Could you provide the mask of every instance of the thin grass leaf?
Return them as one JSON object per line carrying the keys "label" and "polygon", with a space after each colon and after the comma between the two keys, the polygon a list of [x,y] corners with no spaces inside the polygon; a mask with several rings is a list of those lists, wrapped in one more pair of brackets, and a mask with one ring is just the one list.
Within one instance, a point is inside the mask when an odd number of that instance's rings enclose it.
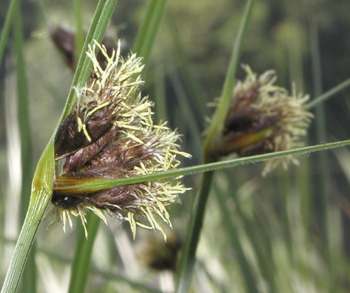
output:
{"label": "thin grass leaf", "polygon": [[51,197],[54,171],[53,148],[48,145],[44,152],[44,153],[39,162],[33,179],[31,199],[29,205],[28,211],[15,247],[15,249],[5,279],[1,293],[11,293],[16,291],[30,250],[32,245],[39,225],[47,205]]}
{"label": "thin grass leaf", "polygon": [[[88,275],[88,270],[80,269],[90,262],[92,249],[96,234],[100,221],[100,219],[94,216],[89,216],[87,230],[88,239],[86,239],[80,235],[77,242],[77,253],[75,256],[72,269],[70,287],[70,292],[83,292]],[[152,1],[149,5],[148,11],[144,22],[140,29],[138,36],[143,40],[135,46],[137,55],[143,57],[144,64],[147,62],[158,28],[164,7],[166,1]],[[83,253],[79,252],[83,250]]]}
{"label": "thin grass leaf", "polygon": [[[244,37],[255,2],[255,0],[247,1],[245,10],[233,49],[218,107],[214,115],[209,128],[207,134],[204,144],[203,157],[204,162],[210,162],[214,160],[212,152],[218,142],[218,138],[222,132],[224,122],[229,106],[234,85],[236,72],[238,65]],[[213,172],[208,172],[203,175],[199,193],[194,201],[192,213],[191,213],[183,251],[181,256],[179,268],[177,272],[177,277],[176,292],[188,292],[191,283],[197,247],[199,242],[200,233],[205,213],[205,209],[209,194],[213,177]]]}
{"label": "thin grass leaf", "polygon": [[315,107],[319,104],[324,102],[331,98],[346,88],[350,86],[350,78],[342,82],[325,93],[319,96],[307,104],[306,104],[304,108],[308,110]]}
{"label": "thin grass leaf", "polygon": [[[80,232],[77,242],[76,251],[72,265],[69,292],[84,292],[84,290],[88,276],[88,269],[95,237],[97,233],[99,225],[99,219],[97,219],[89,213],[87,218],[91,220],[87,228],[87,232],[90,236],[87,240],[85,236],[86,231]],[[91,25],[82,50],[81,48],[75,51],[80,54],[79,62],[77,67],[76,74],[78,74],[78,69],[81,68],[81,74],[84,78],[90,74],[91,61],[87,56],[85,52],[87,52],[87,46],[93,39],[101,41],[114,10],[117,2],[117,0],[110,1],[100,1],[96,9],[94,18]],[[68,100],[74,97],[73,88],[72,86]],[[77,2],[75,8],[76,10],[81,9],[81,3]],[[83,66],[79,67],[80,62],[84,62]],[[81,37],[83,33],[81,29],[80,33]],[[95,16],[99,18],[95,20]],[[79,22],[76,26],[80,26]],[[70,103],[70,108],[73,106]],[[83,82],[79,83],[83,85]],[[75,45],[79,45],[79,43]],[[67,101],[67,105],[69,105]]]}
{"label": "thin grass leaf", "polygon": [[[110,271],[104,270],[89,266],[89,273],[104,278],[109,281],[125,283],[129,285],[130,287],[143,292],[152,292],[161,293],[162,291],[156,289],[148,286],[142,283],[131,280],[125,277],[123,273],[118,274]],[[66,265],[70,265],[72,261],[71,258],[65,255],[61,255],[56,251],[52,251],[49,249],[37,247],[37,253],[44,255],[50,259],[62,264]],[[17,240],[13,239],[9,239],[2,237],[0,240],[7,244],[15,245]]]}
{"label": "thin grass leaf", "polygon": [[[54,133],[40,158],[35,174],[32,185],[32,192],[28,211],[18,239],[12,259],[4,281],[2,292],[15,292],[17,287],[22,273],[31,247],[39,224],[46,208],[51,198],[54,173],[54,154],[53,147]],[[84,44],[84,48],[87,48],[89,43],[94,39],[101,41],[109,20],[108,14],[114,8],[116,1],[100,0],[94,15],[91,26]],[[90,70],[90,63],[89,58],[86,58],[85,54],[81,54],[73,80],[72,87],[67,100],[65,108],[56,129],[57,129],[62,119],[70,112],[71,108],[74,104],[75,94],[73,87],[80,83],[84,84],[89,76]]]}
{"label": "thin grass leaf", "polygon": [[[271,260],[272,258],[270,251],[271,242],[269,238],[269,231],[264,231],[267,229],[262,229],[260,221],[257,220],[254,213],[253,217],[249,217],[245,211],[244,213],[243,207],[238,195],[239,186],[236,185],[237,180],[233,180],[228,178],[230,183],[228,188],[229,192],[229,196],[234,198],[235,206],[235,214],[239,218],[242,225],[241,227],[247,236],[255,254],[256,264],[261,275],[265,280],[269,292],[277,292],[276,282],[274,276],[274,266]],[[215,197],[221,208],[220,211],[224,209],[228,217],[225,221],[233,222],[232,216],[227,212],[227,207],[223,207],[226,200],[223,192],[217,192]],[[247,284],[252,276],[246,275],[250,272],[242,272]],[[239,235],[238,233],[238,241],[241,241]],[[249,292],[259,292],[257,291],[253,291],[249,290]],[[235,244],[233,249],[237,249]],[[235,225],[233,223],[229,225]]]}
{"label": "thin grass leaf", "polygon": [[47,27],[47,25],[48,23],[46,14],[43,2],[45,1],[43,0],[37,0],[37,3],[38,7],[42,20]]}
{"label": "thin grass leaf", "polygon": [[[102,42],[101,41],[110,19],[110,15],[109,17],[111,7],[114,7],[118,0],[100,0],[98,4],[88,32],[81,52],[87,52],[89,43],[90,45],[94,39],[98,42]],[[85,84],[90,74],[91,64],[92,64],[90,58],[88,58],[86,54],[80,54],[79,60],[76,69],[73,79],[72,85],[67,99],[65,107],[61,116],[58,124],[56,130],[62,121],[70,112],[76,100],[76,94],[74,88],[76,86]]]}
{"label": "thin grass leaf", "polygon": [[[278,199],[280,203],[281,208],[280,209],[281,224],[283,228],[284,237],[286,245],[288,248],[289,256],[291,264],[294,264],[294,257],[295,251],[293,244],[292,228],[291,223],[289,216],[289,192],[291,184],[290,179],[287,172],[280,172],[277,176],[277,183],[278,193],[281,195]],[[304,197],[300,201],[308,207],[310,207],[309,201],[311,197],[303,193]],[[304,209],[306,213],[309,213],[309,210]],[[308,223],[305,221],[306,225]]]}
{"label": "thin grass leaf", "polygon": [[166,97],[165,83],[164,74],[164,65],[161,64],[155,68],[155,108],[156,122],[158,123],[161,121],[167,121]]}
{"label": "thin grass leaf", "polygon": [[335,148],[349,146],[350,144],[350,140],[342,140],[342,141],[303,147],[282,151],[269,153],[247,157],[243,157],[217,162],[198,165],[161,172],[145,175],[125,178],[113,179],[97,179],[99,178],[89,179],[85,178],[80,181],[76,178],[72,179],[68,177],[61,176],[60,178],[56,178],[57,185],[56,190],[74,194],[85,193],[86,191],[93,192],[125,185],[141,183],[142,182],[175,177],[213,171],[221,169],[230,168],[237,166],[266,161],[266,160],[280,158],[291,155],[297,156],[298,155],[304,155],[319,151],[329,150]]}
{"label": "thin grass leaf", "polygon": [[[184,45],[181,38],[177,24],[174,18],[170,12],[169,12],[166,19],[173,37],[177,52],[179,60],[179,68],[184,76],[184,80],[186,81],[186,85],[188,85],[191,91],[192,100],[194,100],[195,109],[198,109],[194,116],[197,115],[201,117],[204,117],[208,111],[208,108],[204,102],[205,96],[205,92],[201,86],[196,76],[195,75],[194,70],[185,52]],[[191,101],[191,99],[188,100]]]}
{"label": "thin grass leaf", "polygon": [[239,232],[236,225],[232,219],[231,215],[226,205],[226,198],[224,194],[217,184],[215,186],[216,191],[215,194],[216,194],[215,198],[220,210],[222,217],[222,222],[224,227],[227,231],[227,236],[235,251],[239,265],[241,269],[247,292],[258,292],[257,281],[255,277],[254,271],[245,254],[242,245],[240,238]]}
{"label": "thin grass leaf", "polygon": [[134,46],[134,50],[138,56],[143,56],[143,62],[145,65],[148,61],[153,44],[157,33],[167,0],[152,0],[148,6],[145,18],[139,30]]}
{"label": "thin grass leaf", "polygon": [[76,59],[77,61],[78,56],[80,56],[81,52],[84,42],[83,22],[82,19],[82,0],[74,0],[74,16],[76,27],[75,35],[74,54],[74,64],[76,64]]}
{"label": "thin grass leaf", "polygon": [[76,251],[73,262],[72,266],[71,279],[69,289],[70,293],[84,292],[85,287],[88,277],[89,271],[90,271],[89,267],[94,241],[96,237],[100,221],[101,220],[92,220],[97,216],[90,212],[87,216],[89,238],[93,239],[90,241],[86,238],[84,229],[81,225],[76,246]]}
{"label": "thin grass leaf", "polygon": [[29,204],[29,196],[31,184],[32,164],[32,147],[29,115],[28,94],[28,85],[26,73],[26,66],[23,48],[22,16],[19,7],[17,7],[14,22],[14,35],[16,51],[17,61],[16,67],[17,73],[17,80],[18,112],[19,126],[21,141],[21,160],[23,177],[22,188],[21,192],[22,196],[21,221],[23,221]]}
{"label": "thin grass leaf", "polygon": [[[184,88],[176,71],[174,69],[170,71],[170,79],[172,84],[180,106],[180,111],[182,114],[180,123],[182,122],[188,129],[191,134],[193,141],[193,149],[197,151],[193,155],[194,159],[200,160],[200,155],[202,148],[202,141],[200,135],[201,131],[199,126],[197,122],[192,108],[189,103],[189,98],[186,93]],[[183,130],[182,133],[186,133]]]}
{"label": "thin grass leaf", "polygon": [[[324,226],[322,230],[324,235],[324,239],[328,264],[329,262],[329,272],[331,280],[329,290],[330,292],[334,292],[338,291],[337,286],[335,268],[335,253],[336,249],[335,244],[336,240],[333,232],[335,228],[332,224],[332,209],[334,209],[330,196],[329,190],[331,190],[331,177],[329,169],[330,166],[327,152],[322,152],[318,154],[320,165],[320,199],[321,207],[324,220],[323,223]],[[310,27],[311,41],[311,54],[313,79],[315,96],[319,96],[322,91],[322,79],[321,60],[319,48],[318,29],[316,19],[312,19]],[[324,104],[317,104],[316,111],[316,135],[318,141],[326,141],[327,137],[326,132],[326,120]]]}
{"label": "thin grass leaf", "polygon": [[244,39],[246,32],[253,8],[255,4],[255,0],[253,1],[248,1],[246,5],[245,11],[239,28],[238,30],[236,39],[233,46],[231,57],[228,67],[219,103],[215,112],[208,131],[204,145],[204,157],[208,159],[212,156],[211,152],[216,149],[214,145],[219,141],[219,136],[221,135],[224,123],[229,107],[229,105],[232,99],[232,94],[235,82],[236,73],[238,66]]}
{"label": "thin grass leaf", "polygon": [[[17,104],[18,108],[18,115],[21,146],[21,162],[22,182],[21,186],[20,223],[22,224],[25,218],[29,202],[29,196],[31,187],[32,169],[32,146],[29,116],[28,97],[28,85],[26,73],[26,67],[23,49],[24,46],[23,41],[22,17],[20,7],[16,6],[16,12],[14,20],[14,35],[17,59],[17,92],[18,100]],[[35,246],[34,246],[31,253],[28,258],[26,270],[24,270],[23,283],[26,285],[22,287],[22,292],[36,292],[36,276],[35,253]]]}
{"label": "thin grass leaf", "polygon": [[16,12],[16,8],[18,5],[18,0],[11,0],[6,16],[3,28],[2,29],[0,39],[0,65],[2,62],[3,56],[6,46],[8,38],[9,33],[14,16]]}

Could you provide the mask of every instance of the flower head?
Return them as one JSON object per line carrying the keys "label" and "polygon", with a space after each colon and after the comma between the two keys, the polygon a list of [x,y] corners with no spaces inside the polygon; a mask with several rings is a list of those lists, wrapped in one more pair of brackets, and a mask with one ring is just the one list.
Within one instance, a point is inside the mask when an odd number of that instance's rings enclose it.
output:
{"label": "flower head", "polygon": [[[58,26],[50,29],[49,34],[51,40],[56,48],[63,56],[66,64],[70,69],[74,70],[76,66],[76,62],[75,49],[75,40],[76,36],[74,30],[67,28],[63,26]],[[109,54],[116,49],[116,44],[114,36],[115,35],[107,30],[103,38],[102,43],[105,46],[106,50]],[[103,56],[100,52],[97,56],[98,61],[101,63],[103,62]],[[86,32],[83,33],[86,35]]]}
{"label": "flower head", "polygon": [[[251,70],[249,66],[244,66],[247,75],[244,81],[238,81],[234,89],[232,102],[228,111],[225,123],[221,141],[217,150],[219,155],[227,155],[231,153],[236,153],[242,156],[247,156],[285,150],[297,147],[302,145],[300,138],[305,135],[310,122],[313,115],[303,108],[304,103],[308,100],[308,97],[301,94],[296,94],[294,88],[291,95],[285,89],[275,85],[276,77],[274,71],[268,71],[259,76]],[[289,162],[297,163],[296,159],[291,156],[281,159],[275,159],[267,161],[263,174],[265,174],[280,163],[286,167]]]}
{"label": "flower head", "polygon": [[181,239],[173,232],[167,231],[167,241],[165,242],[159,237],[147,237],[142,243],[137,255],[141,263],[150,268],[161,271],[164,270],[175,270],[177,261],[177,257],[179,252],[183,245]]}
{"label": "flower head", "polygon": [[[171,225],[166,206],[176,201],[178,195],[187,190],[177,178],[173,180],[162,179],[130,185],[120,186],[105,190],[92,191],[84,190],[78,193],[67,189],[63,191],[59,187],[75,180],[82,180],[92,178],[107,178],[111,179],[144,175],[176,168],[180,163],[176,156],[181,155],[189,158],[189,154],[179,151],[179,134],[175,131],[170,130],[166,124],[157,125],[153,124],[151,107],[153,103],[146,97],[142,97],[138,92],[139,87],[143,82],[140,76],[142,69],[141,59],[132,54],[125,60],[120,55],[120,47],[109,56],[105,47],[95,42],[87,53],[93,64],[93,69],[89,80],[86,86],[76,89],[77,101],[70,114],[63,122],[59,128],[55,138],[56,174],[53,190],[52,201],[57,218],[63,220],[64,228],[67,220],[72,227],[70,215],[79,216],[85,228],[85,210],[91,210],[106,222],[102,209],[120,218],[129,221],[134,238],[137,225],[144,227],[163,231],[157,219],[158,218]],[[96,56],[96,47],[105,56],[106,64],[101,65]],[[147,221],[148,225],[139,220],[142,216]]]}

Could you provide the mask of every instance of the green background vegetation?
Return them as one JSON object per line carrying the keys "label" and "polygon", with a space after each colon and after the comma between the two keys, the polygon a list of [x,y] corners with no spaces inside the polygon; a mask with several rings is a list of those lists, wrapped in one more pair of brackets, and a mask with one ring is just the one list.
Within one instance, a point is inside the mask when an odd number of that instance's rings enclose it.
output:
{"label": "green background vegetation", "polygon": [[[291,166],[287,171],[280,168],[262,178],[262,164],[250,165],[216,172],[207,208],[197,256],[197,261],[191,291],[200,292],[349,292],[349,265],[350,243],[349,214],[350,152],[344,148],[300,157],[300,167]],[[1,65],[0,81],[0,280],[4,278],[23,219],[20,210],[28,199],[29,193],[21,189],[21,183],[32,179],[35,166],[59,119],[71,86],[73,74],[49,37],[49,31],[58,26],[75,29],[78,17],[71,1],[21,1],[24,40],[23,45],[25,71],[18,71],[19,60],[16,51],[16,31],[12,28]],[[220,95],[236,34],[243,15],[245,1],[178,1],[167,1],[159,28],[144,74],[146,84],[142,91],[155,101],[155,115],[157,120],[169,120],[169,124],[183,134],[183,149],[193,155],[192,161],[186,160],[183,166],[201,164],[205,119],[214,110],[205,106]],[[256,2],[245,38],[240,63],[250,65],[258,74],[272,68],[277,71],[279,85],[291,89],[294,82],[298,91],[309,93],[312,99],[329,90],[350,77],[350,22],[348,15],[350,5],[348,1],[270,1]],[[173,287],[172,272],[150,269],[144,262],[156,251],[168,255],[160,233],[139,229],[137,237],[133,242],[129,226],[109,218],[109,227],[100,224],[94,244],[86,292],[145,292],[161,290],[168,292]],[[39,228],[35,248],[35,263],[29,264],[30,271],[24,275],[35,282],[37,292],[66,292],[70,286],[72,292],[80,292],[70,284],[70,270],[73,258],[79,253],[76,244],[82,226],[77,222],[73,231],[63,232],[60,224],[47,228],[51,220],[46,218]],[[312,112],[316,115],[306,140],[307,145],[347,139],[349,131],[349,89],[345,89]],[[136,35],[145,16],[149,1],[131,1],[119,0],[111,20],[109,30],[122,41],[124,54],[134,48]],[[186,185],[194,189],[181,197],[181,204],[171,205],[170,212],[174,227],[173,236],[180,244],[184,241],[193,199],[198,190],[200,174],[184,178]],[[17,115],[16,97],[18,88],[26,91],[26,83],[15,84],[22,74],[26,74],[28,89],[28,107],[20,101],[29,114],[28,129],[20,134],[19,127],[24,114]],[[88,29],[95,9],[96,1],[82,1],[81,10],[83,28]],[[3,28],[9,1],[0,1],[0,28]],[[21,170],[20,149],[30,150],[27,159],[27,169]],[[29,135],[31,147],[22,145],[24,135]],[[29,292],[27,278],[19,290]],[[243,77],[244,71],[239,67],[236,78]]]}

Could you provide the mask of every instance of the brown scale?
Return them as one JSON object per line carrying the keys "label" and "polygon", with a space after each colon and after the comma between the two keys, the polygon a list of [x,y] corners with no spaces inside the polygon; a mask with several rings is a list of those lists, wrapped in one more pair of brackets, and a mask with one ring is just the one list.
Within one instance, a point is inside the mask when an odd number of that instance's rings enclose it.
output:
{"label": "brown scale", "polygon": [[[111,119],[104,120],[101,114],[106,107],[94,113],[96,119],[90,119],[87,125],[87,130],[93,141],[89,143],[83,132],[77,132],[77,126],[75,112],[69,115],[61,125],[57,133],[55,141],[55,153],[59,156],[58,160],[64,160],[62,174],[58,174],[58,178],[64,181],[64,177],[78,178],[76,180],[87,178],[122,178],[130,174],[130,170],[139,164],[140,160],[144,160],[152,156],[144,145],[131,141],[125,147],[125,142],[118,140],[118,135],[123,135],[118,131],[118,127],[111,122]],[[83,202],[87,202],[99,208],[103,208],[111,210],[117,210],[117,206],[129,206],[135,199],[137,189],[142,190],[142,184],[123,186],[97,192],[73,193],[67,191],[63,192],[54,189],[57,185],[55,180],[52,198],[52,203],[63,208],[73,208]]]}
{"label": "brown scale", "polygon": [[[75,70],[76,62],[74,54],[75,40],[75,33],[67,29],[60,27],[56,27],[50,31],[50,37],[53,42],[57,48],[63,55],[66,63],[71,70]],[[107,52],[110,57],[112,51],[116,49],[115,43],[112,39],[110,35],[106,34],[103,39],[102,43],[106,48]],[[97,59],[103,70],[106,65],[106,60],[103,54],[99,53],[97,56]]]}

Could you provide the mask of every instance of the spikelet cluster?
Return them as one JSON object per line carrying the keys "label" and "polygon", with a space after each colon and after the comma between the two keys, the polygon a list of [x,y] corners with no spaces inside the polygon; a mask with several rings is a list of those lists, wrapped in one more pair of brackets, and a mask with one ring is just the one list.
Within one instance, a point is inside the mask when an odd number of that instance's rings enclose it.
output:
{"label": "spikelet cluster", "polygon": [[[65,228],[67,221],[72,227],[71,215],[80,217],[85,228],[86,221],[85,214],[87,210],[91,210],[105,222],[107,222],[103,210],[129,222],[134,238],[137,226],[163,231],[159,219],[171,225],[166,207],[177,200],[179,194],[184,193],[187,189],[178,178],[172,179],[162,179],[130,185],[116,187],[106,190],[100,190],[92,192],[88,190],[72,191],[68,188],[60,189],[64,185],[75,181],[82,182],[90,178],[123,178],[170,170],[177,167],[180,163],[176,155],[191,157],[186,153],[180,151],[178,143],[180,136],[177,132],[172,130],[164,123],[157,125],[152,122],[152,102],[146,97],[140,97],[139,88],[143,83],[140,74],[143,68],[141,61],[135,54],[130,54],[125,60],[120,54],[120,47],[109,56],[105,47],[94,41],[87,53],[93,64],[90,78],[86,86],[76,88],[77,100],[70,114],[60,126],[55,139],[56,173],[53,191],[52,201],[57,219],[62,220]],[[103,64],[97,59],[96,54],[97,49],[102,53],[105,60]]]}
{"label": "spikelet cluster", "polygon": [[[275,85],[276,75],[274,71],[267,71],[260,76],[253,72],[249,66],[243,66],[247,74],[246,78],[242,81],[238,81],[234,88],[232,101],[226,119],[222,139],[217,150],[220,155],[227,155],[231,153],[238,153],[241,157],[291,149],[303,145],[301,138],[306,135],[308,127],[313,116],[306,110],[303,107],[309,97],[306,95],[296,93],[295,88],[290,95],[287,90]],[[282,159],[267,160],[263,174],[265,174],[282,162],[285,168],[290,162],[297,163],[297,160],[293,156],[289,156]]]}

